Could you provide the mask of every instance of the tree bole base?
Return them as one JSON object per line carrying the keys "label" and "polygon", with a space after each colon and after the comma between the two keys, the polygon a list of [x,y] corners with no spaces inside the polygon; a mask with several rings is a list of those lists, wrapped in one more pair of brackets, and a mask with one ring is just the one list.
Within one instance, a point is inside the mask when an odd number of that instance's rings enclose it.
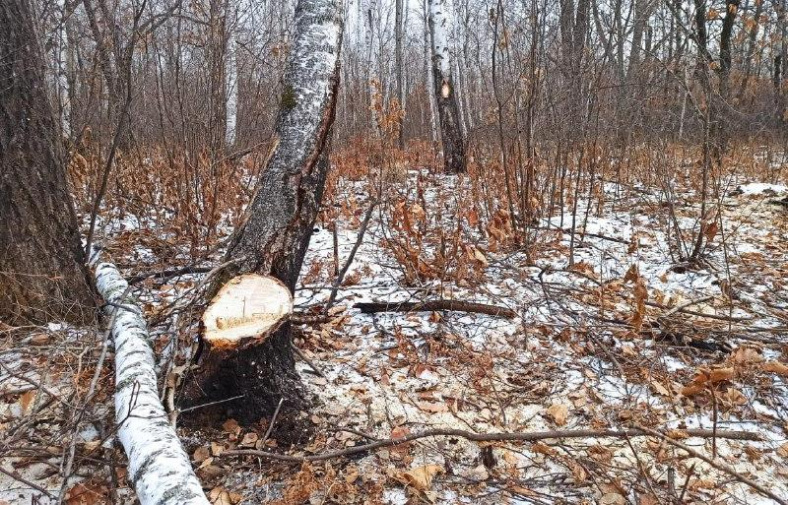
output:
{"label": "tree bole base", "polygon": [[290,342],[291,324],[285,323],[262,342],[252,344],[243,348],[220,348],[203,350],[198,364],[186,378],[177,407],[181,412],[179,419],[180,424],[190,427],[218,426],[230,419],[235,419],[239,424],[248,426],[263,422],[267,425],[277,408],[280,399],[284,399],[275,423],[273,436],[281,442],[301,443],[309,437],[311,424],[305,414],[312,402],[305,390],[295,369],[295,362]]}

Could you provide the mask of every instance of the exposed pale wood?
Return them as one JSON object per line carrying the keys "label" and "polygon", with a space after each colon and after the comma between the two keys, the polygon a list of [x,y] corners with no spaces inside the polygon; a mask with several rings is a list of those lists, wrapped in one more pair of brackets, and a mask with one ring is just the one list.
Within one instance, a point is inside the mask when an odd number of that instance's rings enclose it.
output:
{"label": "exposed pale wood", "polygon": [[293,297],[289,289],[280,281],[273,277],[256,274],[245,274],[229,280],[218,292],[208,306],[203,315],[203,338],[212,348],[235,347],[245,339],[263,340],[282,323],[281,322],[293,311]]}

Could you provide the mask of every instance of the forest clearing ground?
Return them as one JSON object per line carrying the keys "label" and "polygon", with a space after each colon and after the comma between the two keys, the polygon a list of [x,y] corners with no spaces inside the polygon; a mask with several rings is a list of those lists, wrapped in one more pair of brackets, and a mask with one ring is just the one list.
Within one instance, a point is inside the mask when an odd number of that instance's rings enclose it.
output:
{"label": "forest clearing ground", "polygon": [[[787,195],[784,187],[763,184],[733,185],[722,203],[724,228],[712,234],[702,265],[687,265],[671,262],[672,226],[660,191],[607,184],[591,210],[579,205],[573,247],[571,206],[558,215],[540,217],[530,256],[503,242],[512,224],[499,216],[474,217],[464,203],[473,190],[467,180],[413,171],[380,200],[328,321],[300,328],[295,344],[323,376],[300,360],[298,370],[317,401],[306,422],[315,424],[317,435],[307,447],[277,447],[276,435],[262,443],[267,427],[242,428],[229,419],[220,431],[180,432],[214,503],[258,503],[277,499],[284,503],[415,503],[422,500],[444,503],[659,503],[674,493],[687,501],[727,503],[771,503],[740,482],[657,438],[547,440],[535,443],[476,443],[453,437],[430,438],[352,458],[302,465],[266,463],[264,471],[255,457],[222,457],[222,452],[236,448],[258,448],[307,456],[366,443],[360,433],[383,439],[440,427],[480,432],[526,432],[570,428],[731,429],[758,433],[762,442],[691,438],[681,440],[788,499],[788,418],[787,271],[788,210],[771,202]],[[16,374],[60,388],[68,402],[85,394],[102,340],[52,331],[68,359],[46,347],[34,357],[21,354],[19,336],[3,341],[0,416],[7,428],[28,430],[27,447],[4,447],[3,467],[57,494],[61,482],[35,468],[62,466],[72,439],[83,470],[81,478],[88,496],[99,497],[111,488],[98,461],[123,462],[104,438],[111,429],[111,378],[103,371],[97,398],[104,403],[74,427],[58,417],[58,401],[39,409],[42,394],[30,398]],[[316,226],[296,296],[296,307],[307,312],[329,299],[335,269],[333,235],[325,216]],[[160,311],[199,283],[200,274],[142,282],[139,296],[147,300],[158,352],[178,356],[167,343],[180,326]],[[497,304],[517,311],[515,320],[459,312],[362,314],[351,306],[360,301],[415,301],[446,298]],[[372,200],[368,183],[339,179],[330,218],[336,222],[339,267],[354,246],[361,218]],[[129,274],[167,265],[151,249],[107,242],[119,264],[137,265],[142,257],[149,264]],[[696,225],[699,206],[688,190],[675,214],[684,231]],[[13,503],[25,485],[0,475],[0,499]],[[58,375],[47,375],[46,361],[58,363]],[[130,496],[119,471],[120,498]]]}

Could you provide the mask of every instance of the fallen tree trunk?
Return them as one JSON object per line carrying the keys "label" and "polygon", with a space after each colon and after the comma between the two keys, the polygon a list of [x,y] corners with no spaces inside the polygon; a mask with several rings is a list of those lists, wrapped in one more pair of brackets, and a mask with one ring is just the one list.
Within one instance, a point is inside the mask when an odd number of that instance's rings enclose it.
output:
{"label": "fallen tree trunk", "polygon": [[517,312],[509,308],[495,305],[461,301],[457,300],[433,300],[422,302],[362,302],[354,304],[353,307],[360,309],[362,313],[397,312],[459,311],[464,312],[478,313],[495,316],[499,316],[511,319],[518,317]]}
{"label": "fallen tree trunk", "polygon": [[157,380],[154,369],[154,355],[149,342],[149,334],[140,307],[125,296],[128,285],[114,265],[103,262],[96,267],[96,278],[98,290],[107,303],[106,312],[112,317],[111,332],[115,350],[115,416],[118,427],[118,436],[128,457],[128,474],[141,504],[174,505],[186,504],[205,505],[209,503],[173,428],[159,398]]}

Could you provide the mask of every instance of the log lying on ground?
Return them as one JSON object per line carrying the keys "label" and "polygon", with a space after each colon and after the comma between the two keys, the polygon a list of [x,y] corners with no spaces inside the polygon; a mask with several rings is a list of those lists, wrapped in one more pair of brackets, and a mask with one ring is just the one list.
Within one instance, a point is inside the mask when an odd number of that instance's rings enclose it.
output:
{"label": "log lying on ground", "polygon": [[518,317],[517,311],[501,306],[455,300],[433,300],[422,302],[396,302],[392,303],[382,302],[362,302],[354,304],[353,307],[360,309],[362,313],[395,312],[434,311],[457,311],[479,313],[488,315],[499,316],[511,319]]}
{"label": "log lying on ground", "polygon": [[111,331],[115,349],[115,415],[118,426],[118,436],[129,459],[128,472],[141,504],[174,505],[205,505],[209,504],[184,450],[173,427],[169,424],[167,415],[159,398],[157,380],[154,369],[154,355],[149,342],[149,334],[140,307],[124,296],[128,285],[114,265],[105,263],[97,265],[96,272],[97,289],[107,303],[106,311],[111,317],[112,324]]}

